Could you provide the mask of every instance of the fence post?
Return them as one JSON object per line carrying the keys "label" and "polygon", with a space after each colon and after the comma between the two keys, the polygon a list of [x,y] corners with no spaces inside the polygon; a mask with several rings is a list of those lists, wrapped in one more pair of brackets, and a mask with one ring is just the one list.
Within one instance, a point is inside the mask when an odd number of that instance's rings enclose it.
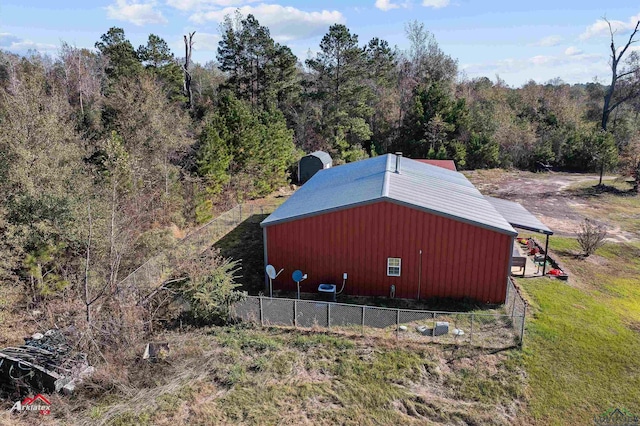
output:
{"label": "fence post", "polygon": [[298,328],[297,327],[297,299],[294,299],[294,327]]}
{"label": "fence post", "polygon": [[431,336],[432,338],[435,337],[436,323],[436,312],[434,311],[432,315],[433,317],[433,321],[432,336]]}
{"label": "fence post", "polygon": [[521,327],[520,334],[520,345],[522,348],[523,344],[525,327],[526,310],[526,306],[525,304],[523,311]]}
{"label": "fence post", "polygon": [[396,338],[397,340],[399,339],[399,335],[400,317],[400,310],[398,307],[397,311],[396,320]]}
{"label": "fence post", "polygon": [[515,312],[516,300],[517,300],[515,296],[518,293],[515,293],[513,300],[513,302],[511,311],[511,318],[513,324],[513,322]]}
{"label": "fence post", "polygon": [[366,305],[363,305],[362,308],[362,333],[364,336],[365,332],[365,313]]}
{"label": "fence post", "polygon": [[260,320],[261,326],[264,326],[263,309],[263,299],[261,295],[259,298],[259,304]]}
{"label": "fence post", "polygon": [[474,322],[474,318],[475,314],[473,312],[471,315],[470,333],[469,339],[469,343],[470,345],[472,344],[473,328]]}
{"label": "fence post", "polygon": [[329,303],[327,303],[327,328],[330,328],[331,326],[331,304]]}

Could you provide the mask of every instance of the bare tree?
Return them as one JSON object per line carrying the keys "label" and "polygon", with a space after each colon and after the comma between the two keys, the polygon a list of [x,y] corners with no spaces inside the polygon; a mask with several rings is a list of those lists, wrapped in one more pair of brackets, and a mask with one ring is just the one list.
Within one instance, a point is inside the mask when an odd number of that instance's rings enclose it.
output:
{"label": "bare tree", "polygon": [[191,58],[193,43],[193,38],[195,31],[191,33],[190,32],[188,37],[184,34],[185,50],[185,62],[183,66],[184,74],[184,93],[188,100],[187,106],[190,110],[193,106],[192,102],[191,75],[189,69]]}
{"label": "bare tree", "polygon": [[89,325],[92,321],[91,311],[91,307],[102,297],[109,286],[110,282],[108,280],[97,293],[94,297],[91,297],[90,284],[91,249],[93,237],[93,227],[94,223],[91,211],[91,205],[87,203],[88,223],[88,237],[87,241],[84,277],[84,300],[86,320]]}
{"label": "bare tree", "polygon": [[89,294],[89,280],[90,258],[90,252],[92,240],[93,228],[93,223],[91,215],[90,203],[87,207],[88,215],[88,221],[89,231],[87,243],[86,254],[85,274],[84,285],[84,299],[86,310],[86,320],[89,324],[91,321],[90,308],[91,304],[89,302],[90,299]]}
{"label": "bare tree", "polygon": [[[611,83],[605,95],[602,113],[602,120],[601,125],[602,129],[606,131],[610,115],[618,106],[640,94],[640,66],[638,63],[638,56],[633,52],[626,61],[627,66],[619,70],[620,63],[631,45],[639,41],[634,39],[640,29],[640,21],[637,22],[626,44],[619,52],[616,48],[614,38],[616,31],[614,31],[609,21],[604,18],[609,27],[611,38],[611,42],[610,46],[611,52],[610,63],[612,74]],[[622,90],[616,90],[617,87]]]}
{"label": "bare tree", "polygon": [[578,235],[577,240],[582,250],[582,253],[585,258],[594,253],[598,248],[602,246],[607,235],[606,229],[602,226],[594,223],[588,219],[586,219],[581,223]]}

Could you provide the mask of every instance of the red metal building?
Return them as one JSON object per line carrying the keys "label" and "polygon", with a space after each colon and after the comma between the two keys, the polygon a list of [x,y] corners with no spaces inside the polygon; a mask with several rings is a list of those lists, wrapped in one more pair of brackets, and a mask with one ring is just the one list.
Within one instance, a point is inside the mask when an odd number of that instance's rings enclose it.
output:
{"label": "red metal building", "polygon": [[506,295],[507,278],[510,272],[511,250],[516,232],[464,176],[458,173],[392,155],[386,155],[321,171],[262,223],[265,248],[265,262],[286,270],[274,282],[274,289],[296,290],[296,286],[291,277],[291,272],[299,268],[309,277],[301,283],[302,291],[314,292],[322,282],[341,286],[343,273],[348,273],[344,294],[367,296],[389,296],[394,285],[395,297],[428,299],[432,297],[469,298],[488,303],[502,303]]}
{"label": "red metal building", "polygon": [[427,159],[417,159],[415,160],[423,163],[432,165],[447,169],[453,171],[457,171],[457,169],[453,160],[447,160]]}

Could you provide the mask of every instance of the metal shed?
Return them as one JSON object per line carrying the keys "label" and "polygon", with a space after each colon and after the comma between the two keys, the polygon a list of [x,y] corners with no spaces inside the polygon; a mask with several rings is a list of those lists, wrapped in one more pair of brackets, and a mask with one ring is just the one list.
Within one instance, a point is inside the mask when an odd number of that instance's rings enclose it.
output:
{"label": "metal shed", "polygon": [[[349,273],[344,294],[370,296],[389,296],[393,285],[396,298],[425,298],[435,297],[470,298],[483,302],[501,303],[505,300],[507,281],[510,271],[511,251],[516,231],[463,174],[389,154],[332,168],[318,173],[272,214],[262,222],[266,262],[289,271],[300,269],[307,273],[306,291],[314,291],[320,283],[341,283],[343,273]],[[274,283],[275,288],[292,290],[296,287],[287,276],[291,273],[281,275]]]}
{"label": "metal shed", "polygon": [[318,171],[332,167],[332,160],[329,154],[323,151],[316,151],[301,158],[298,165],[298,183],[303,184],[313,177]]}

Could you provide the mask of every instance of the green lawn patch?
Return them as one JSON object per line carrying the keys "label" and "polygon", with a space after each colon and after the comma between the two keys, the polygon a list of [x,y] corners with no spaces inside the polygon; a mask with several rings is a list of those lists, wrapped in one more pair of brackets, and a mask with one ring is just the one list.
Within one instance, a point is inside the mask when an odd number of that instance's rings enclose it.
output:
{"label": "green lawn patch", "polygon": [[625,408],[636,414],[640,414],[640,320],[640,263],[637,245],[608,243],[590,258],[583,260],[570,254],[578,249],[574,239],[553,236],[550,245],[572,272],[570,284],[544,278],[518,280],[531,302],[530,316],[527,325],[524,359],[529,381],[530,412],[536,422],[554,424],[589,424],[594,416],[612,408]]}

